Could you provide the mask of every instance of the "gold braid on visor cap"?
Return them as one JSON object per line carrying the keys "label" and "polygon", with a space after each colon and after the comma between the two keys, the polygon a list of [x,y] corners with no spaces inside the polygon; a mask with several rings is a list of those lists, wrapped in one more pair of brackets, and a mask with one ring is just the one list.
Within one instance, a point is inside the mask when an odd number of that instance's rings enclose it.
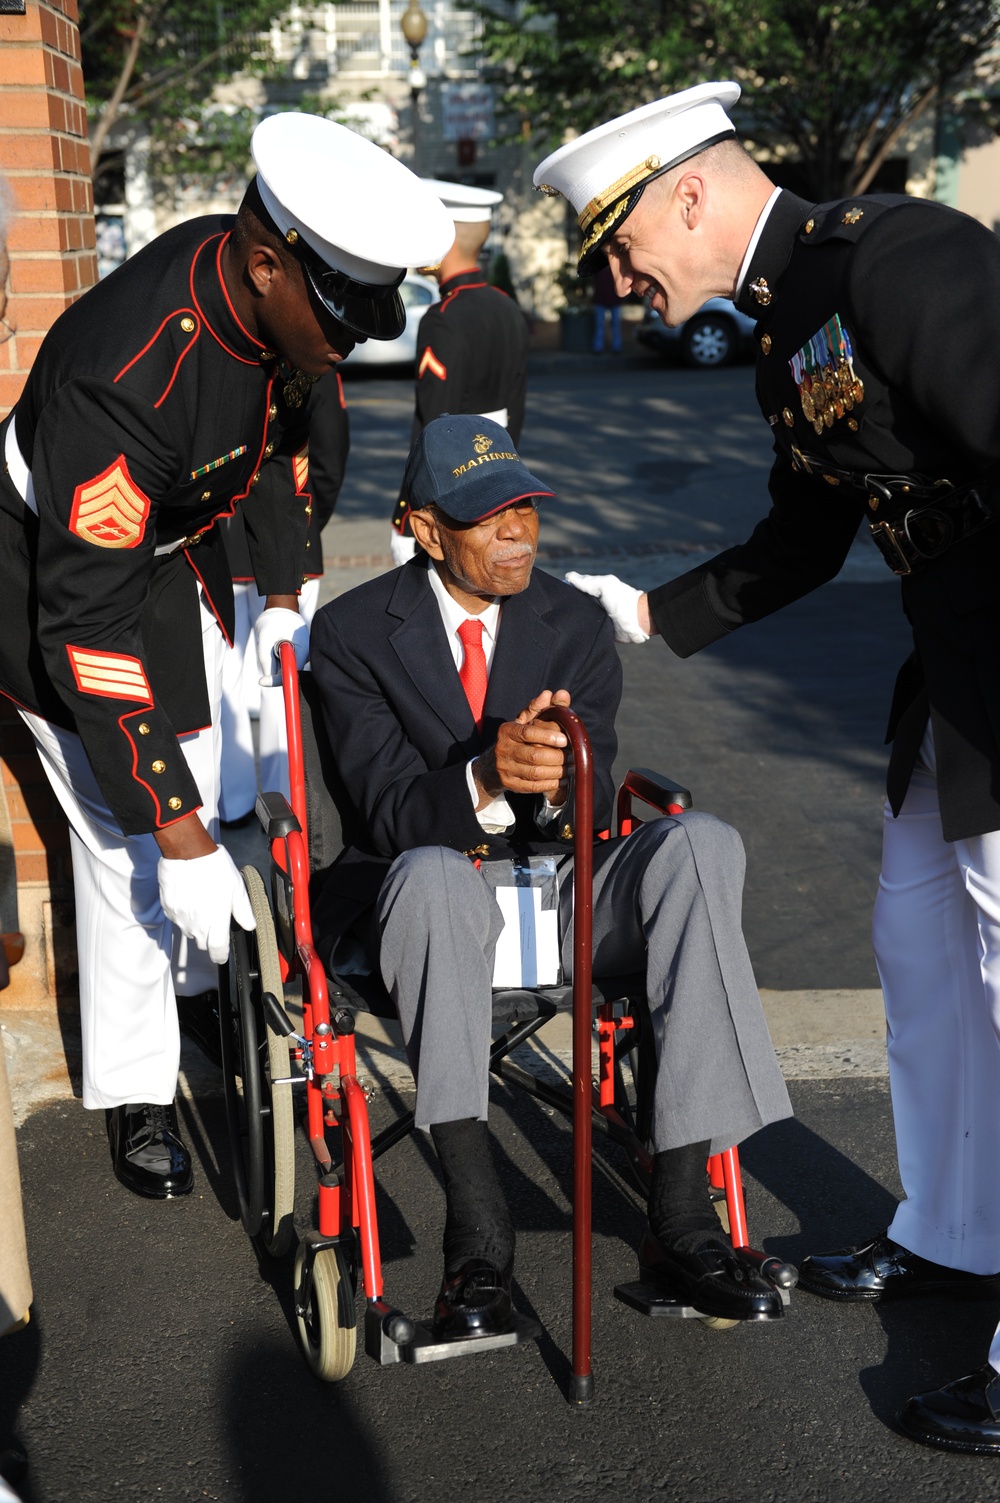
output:
{"label": "gold braid on visor cap", "polygon": [[639,165],[631,169],[590,201],[578,216],[578,226],[585,234],[597,215],[651,174],[659,171],[662,166],[660,156],[650,155]]}

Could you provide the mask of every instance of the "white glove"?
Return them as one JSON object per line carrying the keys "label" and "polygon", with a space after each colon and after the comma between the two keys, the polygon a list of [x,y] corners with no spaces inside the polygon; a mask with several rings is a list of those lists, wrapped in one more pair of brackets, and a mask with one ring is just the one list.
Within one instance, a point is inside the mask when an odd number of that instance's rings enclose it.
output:
{"label": "white glove", "polygon": [[390,550],[393,562],[397,567],[404,564],[414,557],[416,550],[416,539],[410,534],[402,535],[393,528],[390,537]]}
{"label": "white glove", "polygon": [[229,956],[231,919],[235,918],[242,928],[253,931],[256,925],[248,894],[242,878],[229,853],[223,846],[209,854],[189,860],[160,858],[157,870],[161,905],[166,916],[190,939],[202,949],[206,949],[212,962],[217,965],[223,964]]}
{"label": "white glove", "polygon": [[296,664],[300,671],[309,660],[309,626],[298,612],[286,608],[272,607],[261,612],[255,624],[258,662],[261,674],[259,682],[262,687],[276,687],[281,685],[282,679],[277,648],[281,642],[290,642],[294,649]]}
{"label": "white glove", "polygon": [[639,623],[638,602],[643,592],[629,585],[614,575],[592,576],[569,571],[563,578],[573,586],[596,599],[612,621],[615,640],[622,643],[641,643],[650,639]]}

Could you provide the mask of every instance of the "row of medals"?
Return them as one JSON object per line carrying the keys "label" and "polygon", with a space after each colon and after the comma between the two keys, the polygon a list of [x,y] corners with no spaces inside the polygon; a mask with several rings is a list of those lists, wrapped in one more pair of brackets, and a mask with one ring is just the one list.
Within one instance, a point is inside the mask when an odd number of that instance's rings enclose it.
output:
{"label": "row of medals", "polygon": [[851,362],[843,356],[834,365],[830,363],[814,372],[810,372],[798,387],[803,413],[818,435],[826,428],[831,427],[835,419],[841,419],[865,398],[863,381],[855,373]]}

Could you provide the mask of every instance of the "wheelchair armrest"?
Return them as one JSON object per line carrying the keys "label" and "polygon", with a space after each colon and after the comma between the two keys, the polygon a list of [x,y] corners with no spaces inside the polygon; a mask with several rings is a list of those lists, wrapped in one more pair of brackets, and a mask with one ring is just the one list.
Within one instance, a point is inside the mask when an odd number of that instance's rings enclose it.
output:
{"label": "wheelchair armrest", "polygon": [[300,824],[284,796],[278,792],[258,793],[255,806],[256,815],[269,841],[286,836],[293,831],[300,831]]}
{"label": "wheelchair armrest", "polygon": [[619,801],[626,792],[664,814],[692,808],[693,801],[689,790],[656,772],[643,768],[635,768],[627,771],[619,792]]}

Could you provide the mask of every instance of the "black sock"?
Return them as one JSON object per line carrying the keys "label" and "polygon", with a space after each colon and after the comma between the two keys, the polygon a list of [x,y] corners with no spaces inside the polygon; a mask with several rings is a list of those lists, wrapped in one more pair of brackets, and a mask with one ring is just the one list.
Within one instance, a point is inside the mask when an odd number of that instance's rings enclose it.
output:
{"label": "black sock", "polygon": [[728,1244],[729,1240],[712,1205],[706,1171],[710,1143],[695,1143],[654,1154],[648,1213],[651,1230],[665,1249],[683,1253],[692,1253],[709,1238]]}
{"label": "black sock", "polygon": [[481,1258],[505,1272],[512,1263],[515,1243],[514,1230],[494,1163],[487,1124],[477,1119],[463,1119],[446,1123],[432,1124],[430,1131],[444,1175],[447,1212],[443,1242],[446,1276],[450,1276],[470,1259]]}

